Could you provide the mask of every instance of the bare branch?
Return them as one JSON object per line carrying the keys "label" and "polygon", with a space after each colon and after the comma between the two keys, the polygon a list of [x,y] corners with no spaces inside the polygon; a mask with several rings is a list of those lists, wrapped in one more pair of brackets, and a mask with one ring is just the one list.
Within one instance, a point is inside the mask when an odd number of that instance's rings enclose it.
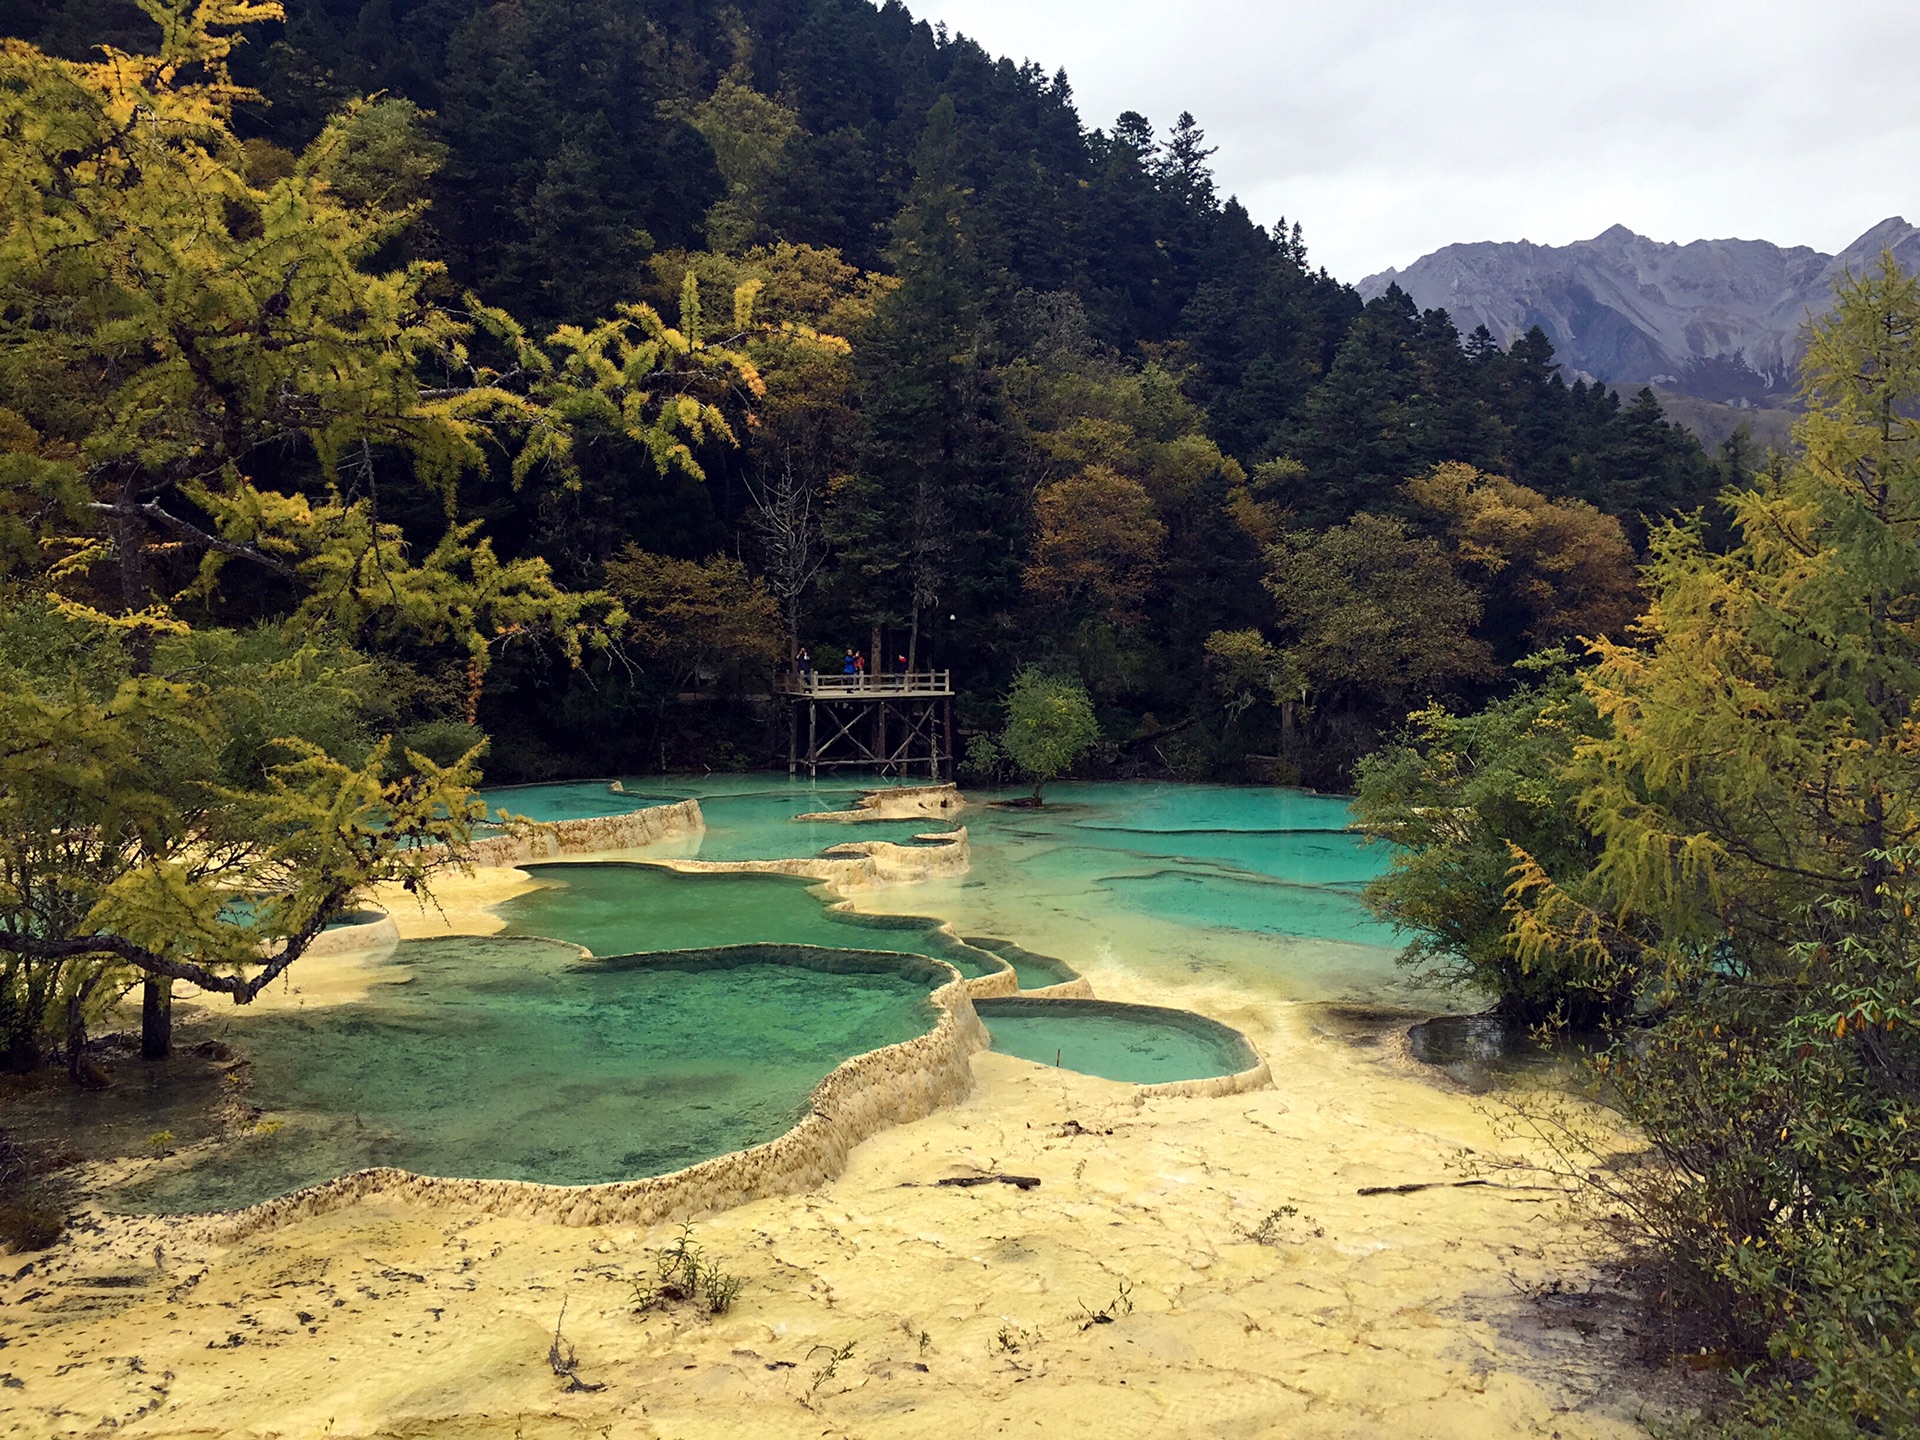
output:
{"label": "bare branch", "polygon": [[125,518],[146,519],[218,552],[259,565],[284,578],[296,579],[297,571],[286,562],[255,547],[225,540],[162,508],[156,500],[144,504],[96,502],[90,504],[92,510]]}

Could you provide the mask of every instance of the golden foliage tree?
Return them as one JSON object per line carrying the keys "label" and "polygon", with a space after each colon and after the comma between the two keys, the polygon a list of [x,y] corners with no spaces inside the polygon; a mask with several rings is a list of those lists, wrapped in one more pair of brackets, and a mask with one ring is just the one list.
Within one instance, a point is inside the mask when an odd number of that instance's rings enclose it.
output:
{"label": "golden foliage tree", "polygon": [[641,654],[666,669],[675,683],[699,683],[728,669],[770,670],[782,657],[781,617],[775,600],[761,580],[750,576],[740,561],[721,555],[697,562],[653,554],[631,545],[606,565],[606,585],[622,602],[628,614],[627,634]]}
{"label": "golden foliage tree", "polygon": [[1121,626],[1135,621],[1153,583],[1166,532],[1143,485],[1102,465],[1094,465],[1042,487],[1034,499],[1034,538],[1022,582],[1029,596],[1079,619]]}
{"label": "golden foliage tree", "polygon": [[1435,517],[1453,544],[1456,562],[1487,593],[1489,608],[1513,615],[1520,623],[1520,639],[1535,649],[1574,637],[1621,636],[1642,607],[1633,553],[1619,520],[1580,500],[1551,500],[1532,489],[1500,476],[1484,474],[1465,464],[1447,463],[1407,483],[1404,491],[1422,509]]}
{"label": "golden foliage tree", "polygon": [[1920,1290],[1911,1261],[1920,1232],[1920,953],[1913,926],[1920,866],[1920,283],[1887,258],[1874,274],[1842,283],[1834,312],[1816,327],[1804,367],[1799,452],[1727,499],[1741,539],[1727,554],[1709,552],[1692,525],[1659,534],[1646,581],[1651,603],[1634,642],[1599,641],[1585,687],[1604,724],[1576,747],[1567,774],[1601,853],[1579,883],[1560,882],[1535,856],[1520,851],[1511,889],[1515,949],[1538,964],[1640,962],[1660,1020],[1604,1057],[1615,1094],[1652,1143],[1644,1162],[1612,1176],[1609,1203],[1653,1243],[1687,1292],[1720,1307],[1734,1345],[1764,1348],[1784,1369],[1746,1394],[1754,1435],[1909,1434],[1920,1421]]}
{"label": "golden foliage tree", "polygon": [[1337,703],[1352,696],[1386,697],[1404,714],[1411,706],[1466,682],[1486,679],[1493,673],[1490,652],[1472,633],[1483,612],[1477,592],[1456,574],[1445,550],[1436,541],[1412,534],[1403,522],[1362,512],[1347,524],[1321,532],[1291,532],[1268,551],[1267,587],[1274,599],[1291,679],[1307,699]]}

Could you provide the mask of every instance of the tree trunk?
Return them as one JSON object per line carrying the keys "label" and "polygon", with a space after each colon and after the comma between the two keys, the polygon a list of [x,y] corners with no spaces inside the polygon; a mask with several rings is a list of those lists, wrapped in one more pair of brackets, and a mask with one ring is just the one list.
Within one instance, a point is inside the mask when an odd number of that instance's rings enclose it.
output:
{"label": "tree trunk", "polygon": [[878,623],[872,625],[868,675],[875,676],[881,675],[882,645],[882,626]]}
{"label": "tree trunk", "polygon": [[76,992],[68,997],[66,1004],[66,1055],[69,1078],[76,1085],[84,1083],[86,1070],[84,1055],[87,1037],[83,1013],[85,992]]}
{"label": "tree trunk", "polygon": [[148,976],[143,983],[142,1012],[142,1057],[147,1060],[163,1060],[170,1057],[172,1045],[172,980],[166,977]]}
{"label": "tree trunk", "polygon": [[907,659],[907,668],[910,673],[917,669],[917,648],[920,614],[920,607],[916,604],[912,610]]}

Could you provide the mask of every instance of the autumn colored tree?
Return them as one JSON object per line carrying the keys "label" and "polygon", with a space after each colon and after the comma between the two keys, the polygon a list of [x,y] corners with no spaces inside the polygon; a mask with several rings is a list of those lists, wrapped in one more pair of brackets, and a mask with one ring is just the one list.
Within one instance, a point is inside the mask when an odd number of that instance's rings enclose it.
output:
{"label": "autumn colored tree", "polygon": [[776,602],[764,583],[750,576],[741,562],[721,555],[697,562],[650,554],[632,545],[606,566],[606,588],[622,602],[628,617],[626,635],[642,658],[663,668],[673,687],[696,686],[721,676],[766,675],[784,658],[781,618]]}
{"label": "autumn colored tree", "polygon": [[1472,587],[1456,576],[1444,549],[1437,542],[1413,535],[1403,522],[1364,513],[1323,533],[1292,532],[1268,552],[1267,587],[1273,596],[1291,665],[1309,699],[1333,703],[1380,696],[1391,702],[1424,700],[1465,682],[1487,679],[1491,672],[1491,655],[1472,632],[1481,615],[1481,601]]}
{"label": "autumn colored tree", "polygon": [[[1206,415],[1183,394],[1177,377],[1155,363],[1131,369],[1092,345],[1082,309],[1068,298],[1035,301],[1023,320],[1025,354],[1005,366],[1005,390],[1021,439],[1036,498],[1035,524],[1049,524],[1041,509],[1071,492],[1087,501],[1072,513],[1071,529],[1084,540],[1105,533],[1107,557],[1098,567],[1144,586],[1138,601],[1114,594],[1108,619],[1089,623],[1103,605],[1029,607],[1029,629],[1045,648],[1070,651],[1086,683],[1103,698],[1179,710],[1193,703],[1209,632],[1264,619],[1258,542],[1243,524],[1245,473],[1208,435]],[[1036,535],[1028,555],[1027,594],[1040,579],[1051,596],[1061,594],[1046,574],[1066,532],[1055,518],[1056,540]],[[1129,515],[1124,535],[1104,516]],[[1086,477],[1112,476],[1096,492]]]}
{"label": "autumn colored tree", "polygon": [[1584,688],[1601,722],[1561,772],[1600,851],[1588,876],[1572,884],[1544,857],[1515,849],[1510,943],[1521,962],[1599,968],[1631,959],[1653,1016],[1603,1057],[1611,1092],[1650,1142],[1645,1153],[1601,1175],[1607,1208],[1663,1267],[1668,1290],[1706,1308],[1736,1351],[1772,1367],[1750,1376],[1733,1433],[1799,1436],[1908,1432],[1920,1424],[1920,1293],[1910,1260],[1920,1235],[1920,971],[1913,927],[1920,871],[1920,433],[1920,282],[1887,260],[1872,275],[1842,281],[1833,313],[1815,328],[1805,364],[1798,454],[1727,496],[1740,542],[1715,555],[1692,523],[1657,532],[1646,582],[1652,603],[1634,641],[1597,641]]}
{"label": "autumn colored tree", "polygon": [[1551,500],[1532,489],[1459,463],[1446,463],[1408,482],[1404,492],[1443,532],[1452,545],[1456,566],[1483,592],[1491,633],[1482,633],[1501,658],[1511,661],[1527,651],[1578,637],[1621,636],[1642,607],[1634,555],[1619,520],[1580,500]]}
{"label": "autumn colored tree", "polygon": [[782,610],[790,647],[797,648],[818,581],[828,561],[827,508],[834,482],[858,469],[860,422],[851,341],[865,331],[880,300],[898,286],[892,277],[858,271],[833,252],[784,242],[733,256],[676,253],[657,257],[652,268],[661,289],[671,295],[691,269],[705,292],[726,294],[752,286],[757,324],[740,341],[766,387],[752,402],[753,423],[745,429],[743,482],[752,503],[745,522],[751,553]]}
{"label": "autumn colored tree", "polygon": [[1143,486],[1105,467],[1093,466],[1041,488],[1034,500],[1034,537],[1023,579],[1027,593],[1053,613],[1069,631],[1082,622],[1121,627],[1135,622],[1152,585],[1166,533]]}
{"label": "autumn colored tree", "polygon": [[300,958],[312,941],[371,885],[394,882],[419,891],[452,862],[486,807],[474,798],[478,747],[444,765],[397,747],[368,724],[380,712],[379,671],[363,655],[282,633],[168,630],[138,660],[119,634],[40,598],[0,603],[0,723],[9,741],[0,763],[0,1036],[16,1069],[38,1064],[45,1037],[63,1036],[70,1075],[84,1081],[86,1026],[132,982],[145,978],[144,1043],[149,1058],[163,1058],[169,1047],[172,980],[246,1003]]}
{"label": "autumn colored tree", "polygon": [[707,244],[718,253],[737,253],[768,238],[763,217],[768,192],[787,146],[801,130],[794,111],[757,92],[739,66],[720,79],[713,91],[691,114],[691,124],[711,146],[717,166],[728,187],[728,194],[707,210]]}

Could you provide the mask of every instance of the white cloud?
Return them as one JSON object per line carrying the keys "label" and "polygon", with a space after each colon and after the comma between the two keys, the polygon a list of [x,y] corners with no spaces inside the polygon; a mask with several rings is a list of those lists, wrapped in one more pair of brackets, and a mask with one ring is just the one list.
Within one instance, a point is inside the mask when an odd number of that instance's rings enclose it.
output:
{"label": "white cloud", "polygon": [[1889,214],[1920,220],[1920,92],[1909,71],[1920,44],[1920,6],[1909,0],[1622,0],[1605,5],[1509,0],[908,0],[916,15],[973,37],[992,52],[1068,70],[1084,122],[1104,126],[1126,108],[1145,112],[1163,133],[1182,110],[1192,111],[1219,149],[1213,162],[1223,191],[1237,193],[1258,221],[1301,220],[1313,259],[1350,281],[1453,241],[1525,239],[1561,245],[1620,223],[1662,240],[1739,236],[1836,251]]}

